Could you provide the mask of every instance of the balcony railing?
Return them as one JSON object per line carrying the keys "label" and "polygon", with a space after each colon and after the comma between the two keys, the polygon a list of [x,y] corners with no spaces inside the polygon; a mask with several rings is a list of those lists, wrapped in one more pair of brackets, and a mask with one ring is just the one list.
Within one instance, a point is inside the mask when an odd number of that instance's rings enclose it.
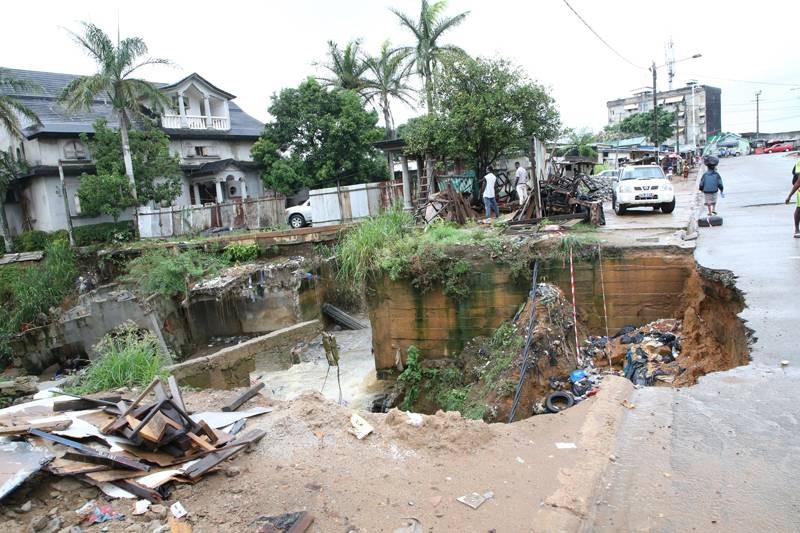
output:
{"label": "balcony railing", "polygon": [[[178,114],[164,114],[162,117],[162,127],[169,129],[209,129],[208,117],[201,115],[186,115],[182,116]],[[210,129],[221,130],[230,130],[230,123],[228,117],[211,116],[210,119]]]}

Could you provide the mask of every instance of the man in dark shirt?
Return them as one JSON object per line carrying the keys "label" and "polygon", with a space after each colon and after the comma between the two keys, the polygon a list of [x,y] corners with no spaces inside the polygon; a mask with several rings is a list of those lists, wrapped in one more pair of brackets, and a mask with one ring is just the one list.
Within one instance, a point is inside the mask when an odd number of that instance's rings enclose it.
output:
{"label": "man in dark shirt", "polygon": [[708,169],[701,178],[698,189],[704,193],[704,202],[708,209],[708,215],[711,216],[717,214],[715,210],[718,192],[722,192],[724,188],[721,177],[716,170],[716,165],[712,164],[707,164]]}

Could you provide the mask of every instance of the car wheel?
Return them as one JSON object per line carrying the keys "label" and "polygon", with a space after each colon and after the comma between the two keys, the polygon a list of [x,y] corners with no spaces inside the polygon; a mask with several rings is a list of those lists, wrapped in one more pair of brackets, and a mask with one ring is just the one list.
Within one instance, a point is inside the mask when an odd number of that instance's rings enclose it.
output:
{"label": "car wheel", "polygon": [[673,199],[673,201],[669,203],[665,203],[660,206],[663,213],[668,214],[673,212],[676,204],[675,199]]}
{"label": "car wheel", "polygon": [[304,216],[298,213],[290,215],[288,223],[291,227],[296,229],[305,226],[306,222]]}
{"label": "car wheel", "polygon": [[626,208],[623,206],[618,204],[615,196],[613,197],[612,198],[612,207],[616,215],[620,216],[624,214],[626,212]]}

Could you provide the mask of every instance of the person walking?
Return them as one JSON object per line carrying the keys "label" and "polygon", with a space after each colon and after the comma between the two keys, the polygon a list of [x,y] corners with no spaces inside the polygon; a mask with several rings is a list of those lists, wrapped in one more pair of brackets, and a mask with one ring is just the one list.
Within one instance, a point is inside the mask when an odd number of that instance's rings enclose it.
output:
{"label": "person walking", "polygon": [[795,194],[796,198],[796,207],[794,213],[794,238],[800,238],[800,161],[798,161],[793,168],[792,187],[790,192],[785,201],[786,205],[790,203],[792,195]]}
{"label": "person walking", "polygon": [[717,192],[722,192],[724,188],[721,176],[716,170],[716,165],[712,161],[706,162],[707,170],[703,175],[699,183],[699,190],[703,192],[705,203],[708,209],[708,216],[716,215],[716,210]]}
{"label": "person walking", "polygon": [[487,219],[491,218],[490,214],[493,210],[495,214],[495,218],[499,217],[499,208],[496,199],[495,190],[497,178],[494,174],[492,166],[487,166],[487,173],[484,177],[485,183],[483,194],[483,200]]}
{"label": "person walking", "polygon": [[528,173],[526,169],[521,166],[519,162],[515,162],[515,185],[520,206],[524,205],[528,197],[529,191],[528,184]]}

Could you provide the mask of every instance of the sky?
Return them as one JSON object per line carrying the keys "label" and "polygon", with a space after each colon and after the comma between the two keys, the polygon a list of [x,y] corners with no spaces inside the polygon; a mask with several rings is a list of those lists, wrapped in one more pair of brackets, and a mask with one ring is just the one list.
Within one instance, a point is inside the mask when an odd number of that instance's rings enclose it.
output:
{"label": "sky", "polygon": [[[570,4],[615,51],[599,40],[561,0],[450,0],[446,14],[470,12],[463,24],[445,35],[445,43],[460,46],[472,56],[507,58],[552,92],[566,127],[599,131],[607,122],[606,101],[630,95],[635,90],[652,84],[649,64],[664,65],[666,43],[672,38],[676,61],[673,87],[683,86],[690,79],[722,89],[722,130],[740,132],[756,130],[755,92],[761,90],[760,132],[800,131],[800,49],[796,27],[800,18],[800,1],[780,0],[761,5],[678,0],[656,3],[627,0],[568,0]],[[81,21],[90,21],[116,36],[118,23],[121,35],[143,37],[152,56],[168,58],[174,65],[144,69],[141,76],[152,81],[173,82],[194,71],[237,97],[237,103],[255,117],[267,121],[270,97],[282,88],[295,86],[308,76],[323,74],[318,64],[325,61],[328,39],[341,43],[360,38],[364,49],[375,54],[386,38],[396,45],[412,44],[411,34],[400,26],[390,7],[417,16],[419,0],[374,0],[212,1],[174,2],[94,0],[68,2],[43,0],[36,2],[13,2],[4,7],[3,30],[0,34],[0,66],[88,75],[94,71],[93,62],[73,43],[67,29],[79,30]],[[396,104],[393,109],[397,125],[424,111]],[[666,68],[657,68],[659,90],[667,88]],[[701,58],[680,61],[698,53]]]}

